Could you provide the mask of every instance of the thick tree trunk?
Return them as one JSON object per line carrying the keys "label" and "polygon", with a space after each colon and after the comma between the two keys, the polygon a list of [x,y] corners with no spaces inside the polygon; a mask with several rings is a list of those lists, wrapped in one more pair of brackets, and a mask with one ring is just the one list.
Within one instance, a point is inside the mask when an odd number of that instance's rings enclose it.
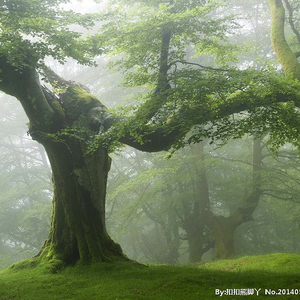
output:
{"label": "thick tree trunk", "polygon": [[215,239],[215,247],[214,258],[217,259],[225,259],[233,257],[235,255],[234,244],[234,233],[237,226],[233,221],[232,218],[226,218],[222,216],[214,216],[213,218],[212,233]]}
{"label": "thick tree trunk", "polygon": [[189,261],[191,264],[196,263],[200,263],[203,255],[204,254],[203,250],[204,246],[203,230],[194,225],[192,229],[191,227],[189,231],[186,227],[188,245],[189,247]]}
{"label": "thick tree trunk", "polygon": [[6,75],[0,79],[0,89],[9,94],[19,99],[30,121],[29,132],[33,138],[43,145],[48,155],[52,169],[54,189],[52,224],[49,239],[45,242],[40,255],[42,259],[60,261],[65,264],[73,264],[80,260],[84,262],[123,260],[128,260],[118,244],[114,243],[107,233],[105,223],[105,201],[107,177],[110,166],[110,159],[106,149],[99,145],[94,147],[98,150],[86,155],[86,144],[89,138],[108,128],[111,121],[106,109],[97,99],[78,84],[61,78],[49,69],[46,70],[50,81],[63,88],[64,92],[61,96],[55,95],[48,89],[40,85],[37,72],[33,69],[26,67],[19,69],[11,65],[6,58],[0,57],[0,68]]}
{"label": "thick tree trunk", "polygon": [[54,190],[52,224],[49,238],[45,245],[42,256],[50,260],[57,259],[62,261],[67,264],[73,264],[80,260],[85,262],[123,260],[127,260],[119,245],[112,241],[106,230],[105,221],[105,201],[107,178],[108,172],[110,168],[110,160],[106,149],[100,147],[97,151],[91,154],[85,154],[85,144],[73,137],[68,137],[61,141],[47,141],[43,143],[47,152],[52,167]]}
{"label": "thick tree trunk", "polygon": [[184,230],[185,230],[187,234],[187,238],[189,249],[189,263],[194,264],[200,263],[204,254],[212,248],[214,248],[214,241],[213,241],[206,235],[205,231],[205,226],[198,216],[197,218],[190,216],[190,221],[188,225],[186,221],[184,225]]}

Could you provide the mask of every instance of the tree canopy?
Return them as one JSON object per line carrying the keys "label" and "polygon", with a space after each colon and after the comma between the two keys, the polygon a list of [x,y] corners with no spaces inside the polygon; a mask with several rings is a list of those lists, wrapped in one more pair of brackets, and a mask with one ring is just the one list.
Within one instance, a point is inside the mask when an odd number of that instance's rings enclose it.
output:
{"label": "tree canopy", "polygon": [[[240,69],[236,63],[241,47],[233,46],[229,38],[238,26],[231,15],[225,12],[227,7],[234,4],[230,1],[222,5],[216,1],[167,1],[163,2],[141,1],[126,5],[121,1],[113,1],[118,12],[112,13],[113,19],[109,22],[111,15],[107,15],[108,20],[100,36],[104,50],[121,55],[112,61],[112,66],[117,67],[126,73],[125,84],[131,86],[146,86],[151,91],[143,98],[143,104],[133,107],[128,123],[122,124],[119,134],[125,136],[127,131],[145,144],[154,137],[154,133],[164,132],[165,140],[161,146],[167,148],[172,144],[176,149],[188,142],[196,142],[210,136],[215,140],[241,136],[247,132],[258,135],[268,132],[272,137],[275,145],[290,142],[297,144],[298,127],[298,115],[294,107],[298,105],[298,83],[296,73],[284,68],[285,74],[267,65],[261,71],[253,68]],[[278,41],[273,46],[275,51],[296,57],[288,43],[285,44],[289,51],[278,50],[281,44],[274,34],[280,35],[281,41],[285,41],[283,22],[279,24],[274,16],[282,8],[271,9],[273,17],[272,28],[272,39]],[[299,62],[288,59],[282,65],[289,65],[289,68],[298,68]],[[144,139],[140,136],[141,132],[151,133]],[[184,135],[193,128],[187,142]],[[139,146],[135,143],[136,147],[146,151],[146,146]],[[277,33],[276,26],[282,30]]]}
{"label": "tree canopy", "polygon": [[[277,42],[273,46],[286,72],[287,77],[270,68],[258,71],[251,69],[241,71],[232,65],[237,60],[240,47],[233,46],[229,38],[239,26],[226,11],[231,2],[207,1],[137,1],[132,2],[114,1],[109,2],[108,9],[101,14],[81,14],[63,9],[63,4],[71,1],[27,1],[5,1],[1,11],[1,50],[2,64],[7,67],[7,61],[13,67],[36,66],[43,74],[43,67],[46,57],[52,57],[62,63],[68,58],[72,58],[83,64],[93,64],[93,57],[103,53],[116,55],[110,64],[126,72],[125,82],[126,86],[145,86],[150,92],[143,97],[143,104],[133,107],[129,115],[135,115],[120,126],[116,126],[107,134],[110,138],[116,133],[123,141],[145,150],[147,146],[141,146],[139,142],[129,141],[129,134],[147,145],[147,139],[154,141],[156,137],[161,142],[159,136],[164,135],[164,145],[154,147],[149,145],[149,151],[161,150],[175,143],[175,147],[180,147],[186,133],[194,126],[194,134],[190,137],[190,141],[197,141],[203,137],[216,135],[216,138],[242,134],[246,131],[262,131],[271,130],[278,139],[279,135],[274,121],[293,111],[293,104],[285,106],[277,103],[287,102],[296,103],[298,98],[298,87],[295,81],[297,71],[291,71],[285,68],[298,68],[299,62],[287,59],[285,63],[281,57],[291,53],[291,57],[295,56],[286,41],[284,50],[277,50],[282,43]],[[277,1],[281,7],[274,6],[275,1],[269,1],[273,18],[272,40],[285,41],[283,29],[284,23],[276,21],[285,19],[278,13],[284,13],[281,1]],[[84,36],[74,25],[90,30],[97,24],[100,28],[97,34]],[[3,78],[3,91],[16,96],[16,90],[5,83],[4,68],[2,68]],[[248,110],[247,114],[243,113],[232,122],[230,115]],[[294,141],[294,134],[291,132],[282,134],[290,141]],[[297,23],[293,23],[294,32],[297,32]],[[290,17],[295,9],[290,5]],[[268,106],[267,112],[258,108]],[[213,69],[212,64],[219,66]],[[143,142],[142,135],[146,136]]]}
{"label": "tree canopy", "polygon": [[93,47],[88,38],[82,39],[82,32],[70,29],[70,25],[80,25],[82,28],[89,29],[95,25],[96,15],[88,14],[84,15],[63,9],[63,4],[71,2],[66,0],[18,1],[9,1],[2,0],[0,11],[1,23],[1,56],[5,56],[10,63],[16,66],[22,66],[27,65],[37,67],[44,63],[45,59],[50,56],[62,63],[69,57],[75,59],[79,62],[85,64],[90,64],[95,54],[102,51]]}

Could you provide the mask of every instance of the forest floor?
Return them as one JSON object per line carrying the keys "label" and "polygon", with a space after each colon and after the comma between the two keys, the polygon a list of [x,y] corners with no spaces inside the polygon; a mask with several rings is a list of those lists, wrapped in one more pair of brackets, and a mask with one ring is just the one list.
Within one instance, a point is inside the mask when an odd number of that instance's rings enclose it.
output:
{"label": "forest floor", "polygon": [[[250,256],[229,260],[216,261],[198,266],[176,266],[152,265],[143,267],[137,264],[129,263],[105,263],[88,266],[81,266],[69,267],[59,271],[52,267],[40,265],[35,266],[34,260],[28,260],[15,265],[6,270],[0,272],[0,300],[35,300],[58,299],[67,300],[71,299],[86,300],[101,299],[105,300],[136,299],[170,300],[175,299],[185,300],[228,299],[289,299],[300,299],[300,255],[294,254],[271,254],[263,256]],[[249,295],[231,295],[234,293],[251,294]],[[226,296],[226,292],[232,294]],[[221,291],[225,293],[221,296]]]}

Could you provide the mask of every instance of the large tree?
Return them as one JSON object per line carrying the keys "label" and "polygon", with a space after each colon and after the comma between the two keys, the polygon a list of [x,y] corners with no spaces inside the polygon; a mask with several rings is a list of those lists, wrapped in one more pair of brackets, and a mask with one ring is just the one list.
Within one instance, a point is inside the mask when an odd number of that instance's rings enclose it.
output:
{"label": "large tree", "polygon": [[[89,15],[82,16],[61,9],[61,5],[69,1],[5,1],[0,10],[1,18],[1,53],[0,62],[1,74],[0,87],[2,91],[15,97],[20,101],[30,121],[29,132],[33,138],[44,146],[49,158],[52,167],[54,188],[53,213],[50,235],[43,248],[45,257],[50,260],[57,259],[69,264],[73,263],[80,259],[84,261],[95,260],[104,261],[116,259],[126,259],[121,250],[120,246],[114,243],[107,234],[105,226],[105,200],[107,173],[110,167],[110,159],[105,148],[100,146],[93,154],[84,155],[87,147],[85,139],[75,134],[68,134],[64,136],[55,135],[65,128],[78,128],[94,134],[99,131],[100,124],[97,124],[97,116],[104,118],[105,114],[103,105],[94,97],[75,83],[65,81],[57,82],[57,86],[65,89],[59,98],[41,84],[39,79],[38,70],[44,70],[50,81],[54,80],[53,75],[44,65],[45,58],[50,56],[62,62],[68,57],[72,57],[81,63],[90,64],[93,42],[80,38],[80,34],[69,29],[69,25],[76,23],[88,28],[93,24],[93,17]],[[93,49],[93,55],[100,51]]]}
{"label": "large tree", "polygon": [[[288,109],[294,113],[293,132],[286,137],[293,139],[298,132],[296,111],[293,105],[285,106],[277,102],[289,102],[299,104],[299,85],[290,76],[286,78],[268,71],[262,72],[247,71],[225,68],[216,70],[193,61],[194,55],[214,54],[224,66],[232,58],[233,47],[226,42],[226,32],[233,29],[230,18],[222,15],[219,5],[211,1],[196,0],[192,1],[127,1],[127,5],[114,1],[118,11],[113,14],[112,22],[106,19],[113,13],[103,14],[104,25],[101,33],[82,39],[81,34],[70,29],[71,23],[90,29],[100,15],[82,15],[61,9],[68,0],[45,0],[41,1],[23,0],[2,1],[0,12],[1,24],[0,31],[0,89],[20,101],[30,121],[29,130],[31,137],[43,145],[48,155],[52,167],[54,191],[52,224],[49,237],[42,248],[41,258],[60,260],[71,265],[80,259],[85,262],[100,261],[127,260],[119,245],[113,242],[107,233],[105,223],[105,201],[107,178],[111,162],[107,151],[112,141],[119,141],[145,151],[160,151],[170,148],[173,143],[177,148],[183,144],[185,135],[193,127],[189,142],[199,141],[205,136],[225,137],[234,133],[239,128],[238,133],[252,130],[256,126],[250,126],[255,118],[259,120],[258,124],[265,129],[267,115],[288,122],[284,113]],[[46,58],[50,56],[63,63],[68,56],[83,64],[92,64],[92,57],[110,50],[122,53],[121,60],[116,60],[116,65],[131,71],[126,80],[129,85],[146,85],[150,92],[144,99],[144,103],[133,109],[127,117],[119,117],[108,113],[107,108],[82,85],[61,78],[45,65]],[[250,117],[233,124],[228,116],[248,109]],[[40,72],[55,89],[55,94],[39,81]],[[277,12],[282,1],[270,1],[272,12]],[[295,72],[284,67],[287,73],[297,77]],[[260,106],[268,107],[272,114],[267,114]],[[275,19],[274,24],[279,27],[284,25]],[[187,55],[186,48],[191,47],[192,55]],[[267,129],[276,131],[277,127],[269,125]],[[228,126],[228,135],[224,134],[224,125]],[[298,64],[297,60],[290,61],[286,64]],[[275,34],[284,35],[276,29]],[[278,43],[273,47],[278,50]],[[282,42],[276,37],[277,43]]]}

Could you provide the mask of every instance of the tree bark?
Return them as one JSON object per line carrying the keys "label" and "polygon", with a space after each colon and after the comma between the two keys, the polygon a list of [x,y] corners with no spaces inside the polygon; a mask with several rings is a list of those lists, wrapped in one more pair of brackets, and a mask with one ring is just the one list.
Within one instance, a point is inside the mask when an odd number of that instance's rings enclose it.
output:
{"label": "tree bark", "polygon": [[123,254],[120,246],[112,241],[106,230],[105,221],[105,202],[107,177],[110,166],[110,159],[105,148],[100,147],[97,151],[91,154],[85,154],[85,145],[80,141],[72,137],[68,137],[61,141],[43,141],[46,150],[52,167],[54,190],[52,223],[51,227],[50,236],[45,246],[42,256],[48,259],[58,259],[67,264],[73,264],[80,259],[84,262],[126,260],[126,256]]}
{"label": "tree bark", "polygon": [[238,225],[234,222],[233,218],[227,218],[223,216],[215,216],[213,217],[212,226],[212,235],[214,236],[215,242],[215,247],[214,258],[217,259],[227,259],[232,257],[235,255],[234,244],[234,233],[237,226]]}
{"label": "tree bark", "polygon": [[[45,260],[58,260],[65,264],[74,264],[79,260],[86,262],[124,260],[129,260],[123,253],[120,246],[111,240],[106,230],[105,219],[105,203],[107,179],[111,161],[106,148],[101,145],[91,154],[86,153],[89,136],[98,133],[101,128],[106,126],[105,122],[107,115],[106,108],[93,96],[77,84],[64,80],[66,90],[59,98],[44,87],[40,85],[37,72],[33,69],[28,67],[17,68],[11,65],[3,56],[0,60],[1,76],[0,89],[9,94],[16,97],[21,103],[30,121],[29,132],[34,139],[43,145],[48,155],[52,170],[52,178],[54,186],[53,211],[50,235],[39,254]],[[60,79],[57,75],[58,84]]]}
{"label": "tree bark", "polygon": [[193,264],[198,263],[200,263],[203,255],[206,251],[202,250],[205,248],[204,245],[205,243],[203,233],[203,226],[200,224],[197,226],[196,220],[191,220],[192,226],[187,227],[186,225],[184,228],[187,234],[188,247],[189,253],[189,263]]}

